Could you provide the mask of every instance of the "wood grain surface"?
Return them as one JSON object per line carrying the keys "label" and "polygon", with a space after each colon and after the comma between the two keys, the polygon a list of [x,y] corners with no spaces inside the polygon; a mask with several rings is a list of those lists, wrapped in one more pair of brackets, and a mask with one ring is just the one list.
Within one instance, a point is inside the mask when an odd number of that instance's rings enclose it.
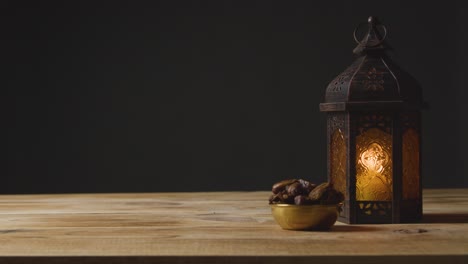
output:
{"label": "wood grain surface", "polygon": [[441,190],[424,190],[424,218],[422,223],[414,224],[370,225],[347,225],[338,222],[331,231],[319,232],[282,230],[273,220],[268,203],[269,192],[159,193],[133,194],[76,194],[54,195],[0,195],[0,263],[396,263],[468,263],[468,189],[445,189]]}

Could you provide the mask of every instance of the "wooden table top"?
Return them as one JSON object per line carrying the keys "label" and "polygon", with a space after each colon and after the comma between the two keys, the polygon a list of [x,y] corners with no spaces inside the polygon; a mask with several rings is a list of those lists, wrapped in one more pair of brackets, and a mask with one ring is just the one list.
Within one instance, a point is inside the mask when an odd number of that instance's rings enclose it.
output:
{"label": "wooden table top", "polygon": [[424,190],[424,221],[416,224],[368,225],[350,225],[338,223],[329,231],[283,231],[273,220],[268,203],[269,192],[159,193],[131,194],[75,194],[53,195],[0,195],[0,263],[295,263],[430,263],[468,263],[468,189]]}

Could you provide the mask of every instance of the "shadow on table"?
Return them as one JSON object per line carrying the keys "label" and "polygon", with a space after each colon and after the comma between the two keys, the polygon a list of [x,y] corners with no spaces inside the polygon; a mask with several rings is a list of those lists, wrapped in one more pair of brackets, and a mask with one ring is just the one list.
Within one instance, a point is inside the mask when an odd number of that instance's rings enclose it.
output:
{"label": "shadow on table", "polygon": [[379,230],[378,226],[367,226],[349,225],[336,225],[332,227],[332,231],[335,232],[362,232]]}
{"label": "shadow on table", "polygon": [[423,215],[422,223],[468,223],[468,213],[429,213]]}

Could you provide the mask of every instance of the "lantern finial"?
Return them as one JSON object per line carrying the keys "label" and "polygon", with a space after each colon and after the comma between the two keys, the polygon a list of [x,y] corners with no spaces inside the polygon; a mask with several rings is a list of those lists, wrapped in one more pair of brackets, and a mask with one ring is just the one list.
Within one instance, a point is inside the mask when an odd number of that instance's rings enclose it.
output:
{"label": "lantern finial", "polygon": [[373,16],[370,16],[368,19],[368,23],[373,24],[377,24],[378,22],[378,18]]}

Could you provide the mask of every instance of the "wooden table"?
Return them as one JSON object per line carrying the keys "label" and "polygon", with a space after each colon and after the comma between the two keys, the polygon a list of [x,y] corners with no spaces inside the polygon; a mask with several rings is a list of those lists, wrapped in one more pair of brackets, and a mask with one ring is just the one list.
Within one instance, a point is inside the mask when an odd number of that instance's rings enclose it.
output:
{"label": "wooden table", "polygon": [[267,201],[270,192],[161,193],[141,194],[77,194],[55,195],[0,195],[0,263],[294,263],[425,263],[468,263],[468,189],[424,190],[424,222],[416,224],[375,225],[349,225],[338,223],[328,232],[284,231],[273,221]]}

